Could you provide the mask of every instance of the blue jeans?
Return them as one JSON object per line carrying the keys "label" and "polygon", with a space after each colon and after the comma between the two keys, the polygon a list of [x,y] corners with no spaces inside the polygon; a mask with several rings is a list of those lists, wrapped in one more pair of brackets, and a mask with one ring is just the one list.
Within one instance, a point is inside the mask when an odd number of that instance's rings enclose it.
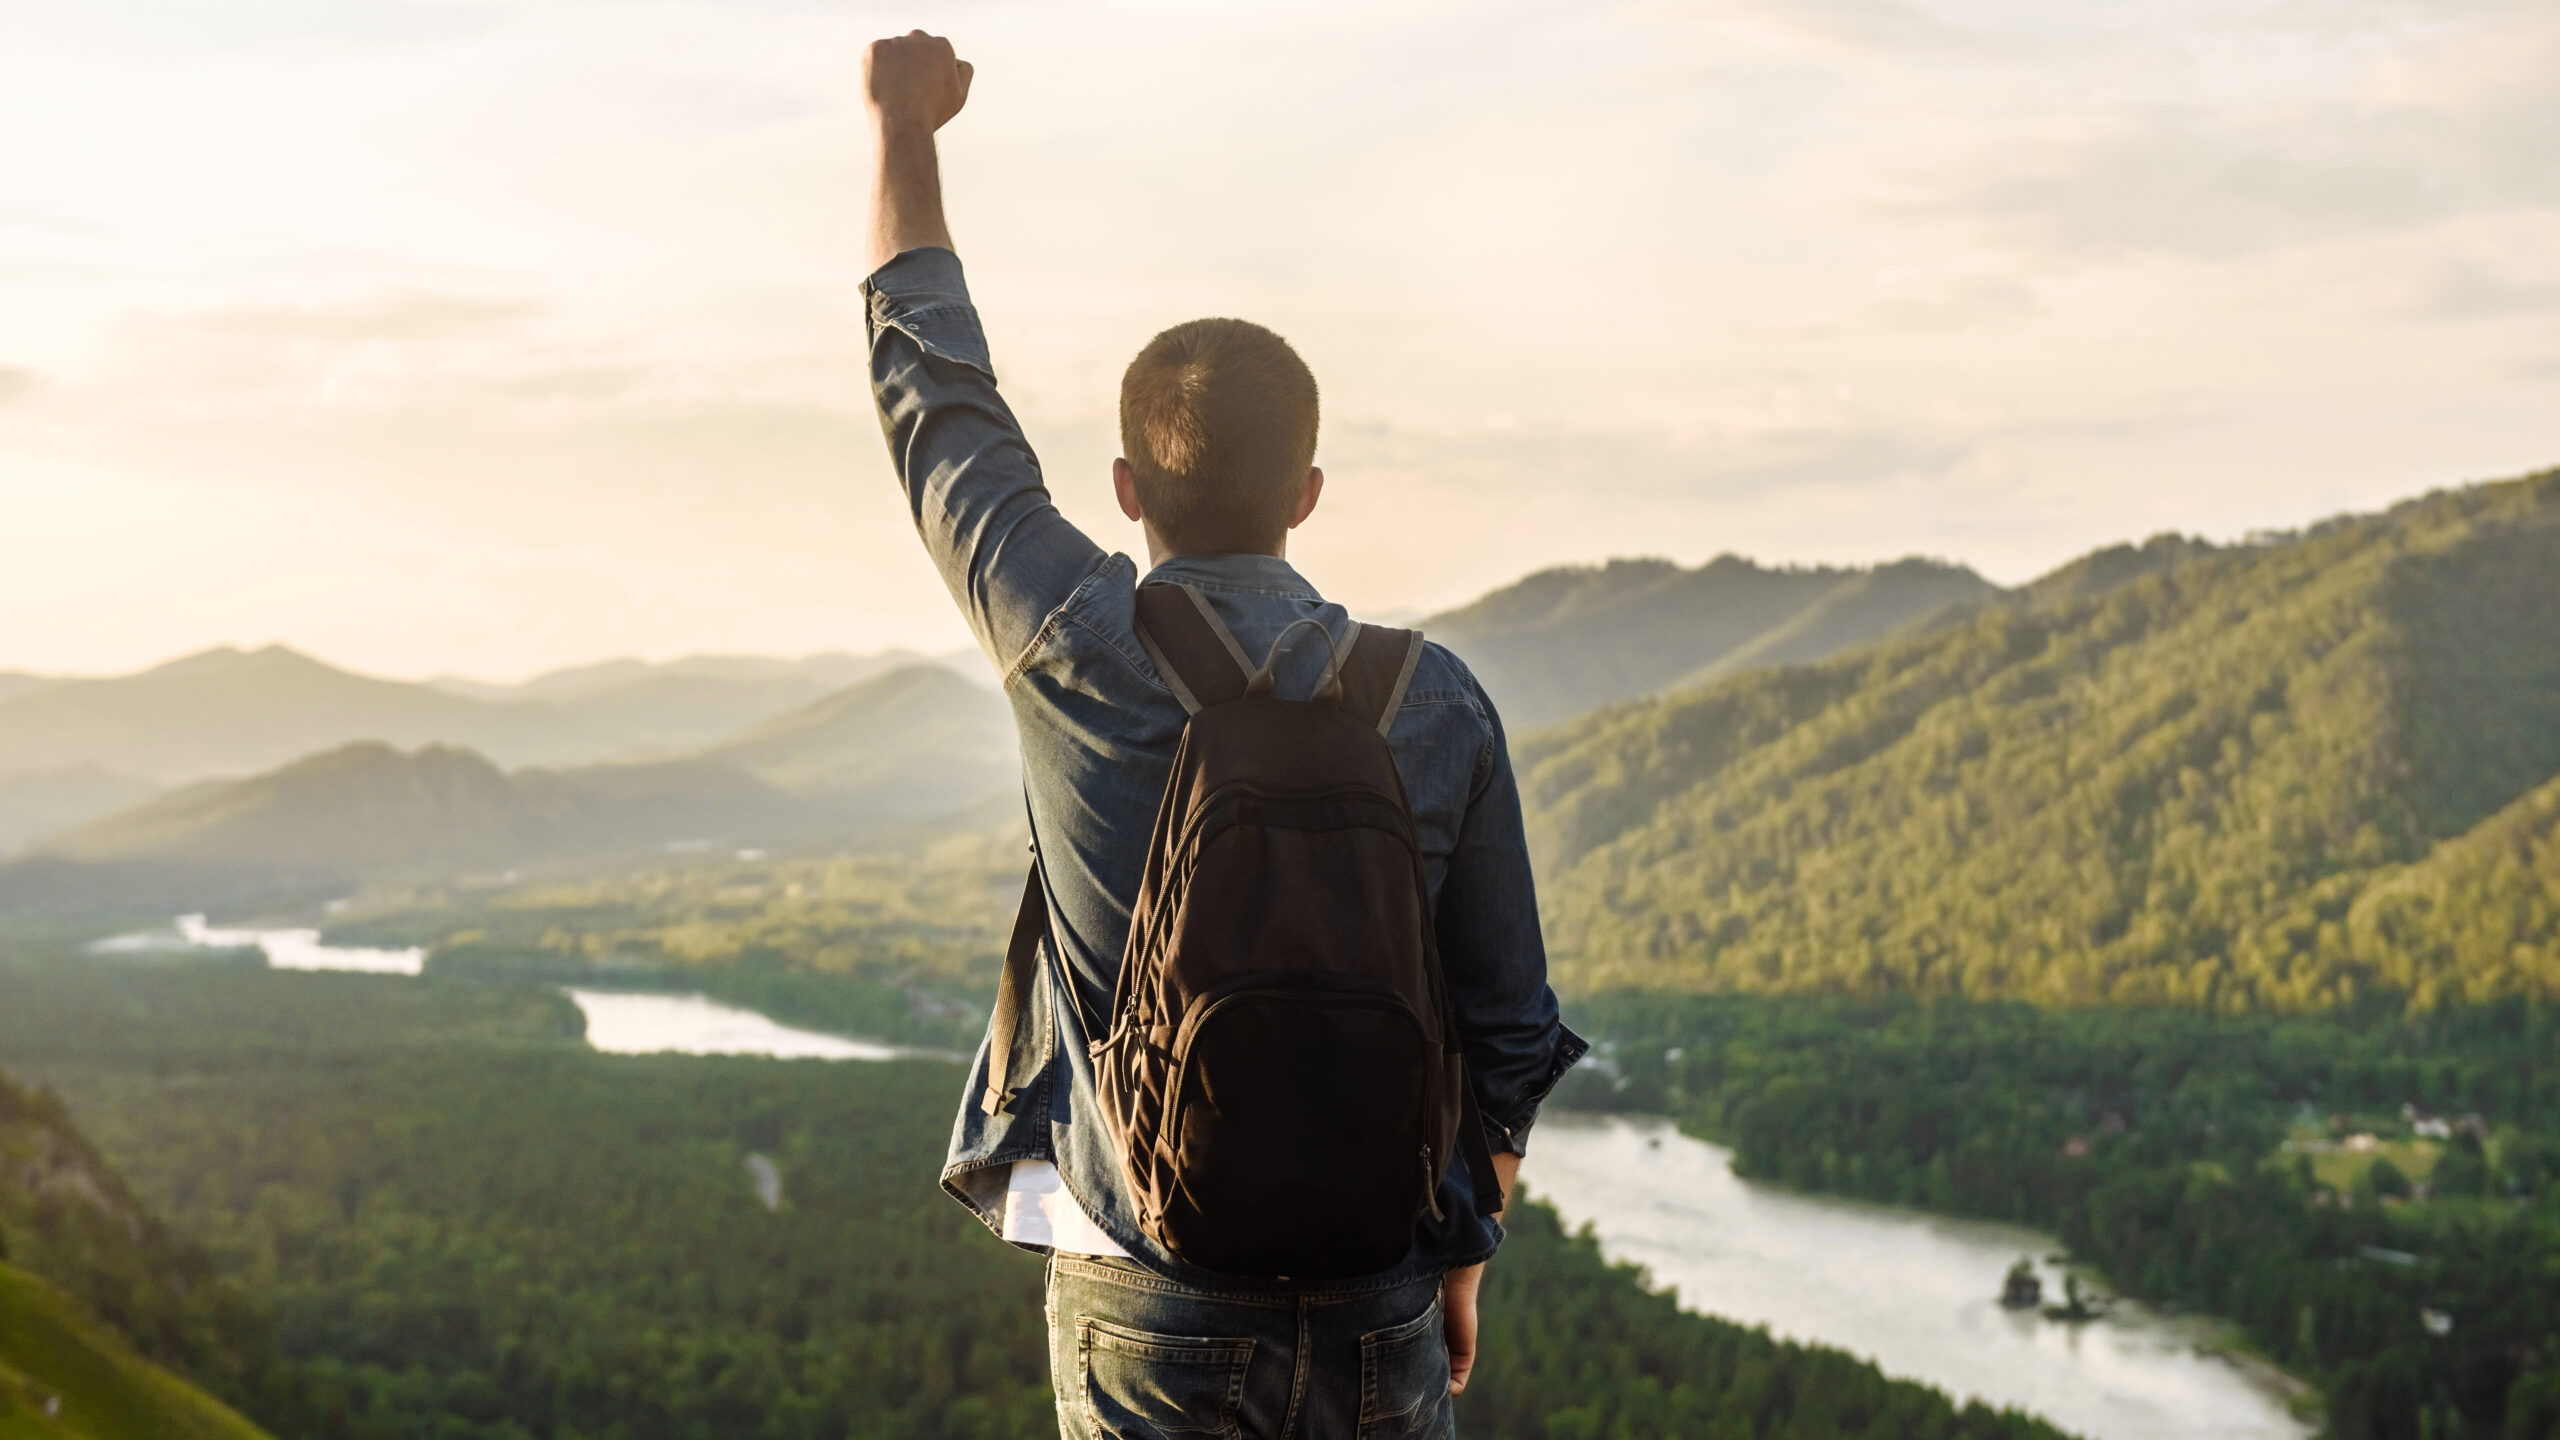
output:
{"label": "blue jeans", "polygon": [[1384,1287],[1224,1292],[1185,1288],[1122,1259],[1058,1255],[1049,1266],[1047,1305],[1052,1374],[1063,1440],[1223,1437],[1227,1440],[1446,1440],[1454,1434],[1438,1275]]}

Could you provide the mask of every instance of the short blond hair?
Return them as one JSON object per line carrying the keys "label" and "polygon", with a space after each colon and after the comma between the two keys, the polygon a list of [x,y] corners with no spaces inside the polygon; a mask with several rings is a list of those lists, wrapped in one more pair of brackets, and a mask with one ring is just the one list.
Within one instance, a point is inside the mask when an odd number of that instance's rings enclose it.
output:
{"label": "short blond hair", "polygon": [[1317,445],[1320,396],[1311,370],[1282,337],[1262,326],[1236,319],[1210,317],[1175,326],[1154,337],[1125,370],[1121,390],[1120,415],[1122,450],[1134,473],[1139,504],[1160,535],[1178,549],[1198,554],[1276,550],[1302,498]]}

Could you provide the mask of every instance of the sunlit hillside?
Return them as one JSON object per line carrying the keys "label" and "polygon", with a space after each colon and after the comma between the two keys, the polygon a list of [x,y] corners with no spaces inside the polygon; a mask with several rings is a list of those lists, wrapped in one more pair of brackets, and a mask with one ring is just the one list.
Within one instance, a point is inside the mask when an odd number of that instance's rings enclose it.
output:
{"label": "sunlit hillside", "polygon": [[81,1313],[65,1294],[24,1271],[0,1263],[0,1440],[261,1440],[266,1433],[199,1390],[134,1354],[121,1339]]}
{"label": "sunlit hillside", "polygon": [[[0,1073],[0,1436],[13,1440],[254,1440],[263,1433],[207,1394],[162,1367],[174,1367],[235,1393],[253,1384],[267,1354],[263,1323],[196,1247],[174,1234],[139,1202],[53,1096],[22,1087]],[[28,997],[9,987],[20,1006]]]}
{"label": "sunlit hillside", "polygon": [[[1983,610],[1966,624],[1812,666],[1774,670],[1605,711],[1518,748],[1559,975],[1569,986],[1934,991],[2066,1001],[2169,1001],[2218,1007],[2331,1005],[2384,985],[2430,1001],[2558,992],[2548,960],[2549,863],[2490,836],[2410,871],[2560,773],[2560,472],[2437,495],[2286,538],[2194,557],[2111,586],[2087,583]],[[2515,898],[2493,914],[2462,917],[2463,950],[2414,940],[2397,920],[2491,882]],[[2494,833],[2536,828],[2531,806]]]}

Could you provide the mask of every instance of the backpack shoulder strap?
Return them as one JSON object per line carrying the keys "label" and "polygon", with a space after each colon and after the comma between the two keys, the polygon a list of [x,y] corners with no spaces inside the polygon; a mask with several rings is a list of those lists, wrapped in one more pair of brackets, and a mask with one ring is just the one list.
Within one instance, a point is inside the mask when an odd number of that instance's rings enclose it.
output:
{"label": "backpack shoulder strap", "polygon": [[1011,1075],[1010,1068],[1017,1032],[1030,1002],[1039,944],[1047,929],[1047,909],[1040,868],[1036,858],[1030,867],[1007,950],[990,1025],[988,1085],[979,1102],[983,1112],[992,1116],[1010,1105],[1027,1083],[1028,1077]]}
{"label": "backpack shoulder strap", "polygon": [[1475,1206],[1480,1216],[1490,1218],[1500,1213],[1506,1206],[1494,1163],[1486,1125],[1472,1080],[1471,1067],[1462,1064],[1459,1082],[1462,1106],[1457,1142],[1474,1188]]}
{"label": "backpack shoulder strap", "polygon": [[1390,732],[1421,655],[1424,637],[1421,631],[1362,626],[1339,672],[1343,692],[1339,703],[1344,711],[1377,728],[1382,736]]}
{"label": "backpack shoulder strap", "polygon": [[1141,585],[1136,592],[1136,636],[1159,672],[1189,714],[1243,697],[1253,668],[1231,631],[1216,616],[1205,596],[1192,586],[1158,582]]}
{"label": "backpack shoulder strap", "polygon": [[[1242,697],[1259,669],[1195,587],[1158,582],[1140,586],[1136,593],[1137,638],[1188,714]],[[1384,734],[1390,730],[1423,650],[1422,632],[1354,624],[1352,642],[1334,674],[1341,686],[1340,707]]]}

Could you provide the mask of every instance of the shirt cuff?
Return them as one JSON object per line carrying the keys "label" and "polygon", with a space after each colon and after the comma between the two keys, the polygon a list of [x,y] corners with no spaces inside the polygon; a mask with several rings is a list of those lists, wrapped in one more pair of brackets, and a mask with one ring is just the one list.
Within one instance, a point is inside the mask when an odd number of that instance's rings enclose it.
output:
{"label": "shirt cuff", "polygon": [[1557,1040],[1547,1074],[1536,1090],[1507,1121],[1498,1121],[1487,1114],[1488,1145],[1494,1153],[1525,1156],[1527,1139],[1545,1100],[1565,1073],[1589,1052],[1589,1042],[1559,1023]]}
{"label": "shirt cuff", "polygon": [[936,247],[902,251],[866,278],[862,286],[871,341],[876,345],[884,329],[893,329],[908,337],[930,355],[995,375],[980,320],[969,297],[961,261],[953,251]]}

